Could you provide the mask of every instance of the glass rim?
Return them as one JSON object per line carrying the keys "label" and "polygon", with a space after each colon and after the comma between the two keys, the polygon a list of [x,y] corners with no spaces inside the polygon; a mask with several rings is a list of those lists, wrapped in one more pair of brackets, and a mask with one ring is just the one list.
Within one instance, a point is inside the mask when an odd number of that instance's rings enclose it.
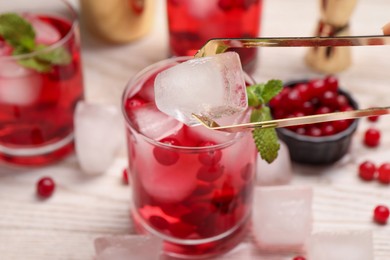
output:
{"label": "glass rim", "polygon": [[37,55],[37,54],[46,53],[62,46],[71,38],[74,33],[79,22],[78,15],[75,9],[72,5],[68,0],[58,0],[58,2],[62,2],[67,9],[70,15],[70,17],[69,21],[71,22],[71,26],[68,32],[58,41],[51,44],[40,50],[35,51],[28,53],[16,55],[4,56],[0,56],[0,61],[12,61],[25,59],[33,57]]}
{"label": "glass rim", "polygon": [[[126,128],[131,130],[142,136],[142,138],[153,145],[175,151],[187,151],[185,152],[207,151],[217,149],[222,149],[231,145],[240,139],[244,137],[247,133],[242,132],[234,134],[234,136],[229,140],[225,142],[216,144],[216,145],[194,147],[196,146],[180,146],[168,144],[159,141],[149,137],[145,135],[141,132],[136,129],[132,123],[126,112],[125,107],[126,98],[135,85],[144,77],[148,78],[155,73],[165,65],[173,64],[176,62],[180,62],[188,60],[195,57],[191,56],[177,56],[161,60],[146,67],[134,75],[128,82],[123,92],[121,106],[122,113],[125,120],[125,124]],[[245,80],[254,85],[255,80],[248,74],[243,70]]]}

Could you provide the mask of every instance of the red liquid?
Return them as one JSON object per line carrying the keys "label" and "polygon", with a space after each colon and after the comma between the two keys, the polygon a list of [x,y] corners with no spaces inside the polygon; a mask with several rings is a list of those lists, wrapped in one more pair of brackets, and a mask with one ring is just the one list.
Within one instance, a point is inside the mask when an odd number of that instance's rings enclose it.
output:
{"label": "red liquid", "polygon": [[[71,54],[72,60],[70,64],[53,66],[52,71],[45,73],[40,73],[31,70],[26,72],[24,76],[20,77],[0,76],[0,93],[9,93],[6,88],[10,86],[18,86],[20,92],[12,101],[7,97],[0,97],[0,146],[13,151],[0,153],[0,160],[13,164],[22,165],[40,165],[59,160],[73,151],[72,135],[73,129],[73,115],[76,103],[83,98],[83,91],[79,44],[75,34],[67,35],[71,29],[71,22],[53,17],[39,16],[41,20],[55,27],[61,35],[61,38],[71,36],[62,46]],[[49,151],[21,155],[13,154],[17,149],[32,148],[40,148],[53,144],[62,140],[67,137],[71,141]],[[31,91],[33,97],[23,101],[25,91]],[[16,68],[20,68],[18,64],[13,63]]]}
{"label": "red liquid", "polygon": [[197,133],[193,128],[184,126],[163,139],[179,146],[175,149],[164,147],[159,143],[149,140],[142,135],[137,128],[136,110],[153,104],[153,100],[146,98],[148,92],[153,86],[153,80],[159,69],[140,80],[133,88],[142,87],[139,92],[130,91],[125,94],[125,115],[129,121],[129,125],[127,133],[130,175],[132,179],[133,199],[135,208],[133,213],[140,227],[163,238],[166,242],[166,250],[171,253],[182,255],[211,255],[223,252],[229,249],[240,241],[245,233],[250,215],[256,160],[256,149],[250,134],[232,137],[225,144],[215,143],[215,137]]}
{"label": "red liquid", "polygon": [[[171,53],[176,56],[193,56],[210,38],[233,38],[258,37],[260,28],[260,17],[262,9],[262,0],[211,0],[207,4],[199,2],[196,8],[191,4],[197,1],[179,0],[167,0],[168,21]],[[257,50],[256,48],[248,49],[230,49],[239,52],[243,66],[246,71],[252,70],[255,62]],[[201,8],[206,8],[203,12]]]}

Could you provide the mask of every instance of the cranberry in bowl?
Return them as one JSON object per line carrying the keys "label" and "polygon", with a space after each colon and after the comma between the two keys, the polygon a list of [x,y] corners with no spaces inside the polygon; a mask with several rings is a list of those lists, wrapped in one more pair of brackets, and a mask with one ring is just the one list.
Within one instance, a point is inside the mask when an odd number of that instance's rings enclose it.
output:
{"label": "cranberry in bowl", "polygon": [[[348,152],[353,135],[357,127],[358,123],[358,119],[349,119],[290,127],[277,129],[278,137],[286,143],[289,149],[291,158],[295,162],[307,164],[330,164],[339,160]],[[349,93],[339,87],[338,79],[334,76],[327,76],[323,78],[315,78],[307,80],[295,81],[287,83],[282,91],[274,98],[270,102],[273,117],[277,119],[335,112],[359,109],[357,103]]]}

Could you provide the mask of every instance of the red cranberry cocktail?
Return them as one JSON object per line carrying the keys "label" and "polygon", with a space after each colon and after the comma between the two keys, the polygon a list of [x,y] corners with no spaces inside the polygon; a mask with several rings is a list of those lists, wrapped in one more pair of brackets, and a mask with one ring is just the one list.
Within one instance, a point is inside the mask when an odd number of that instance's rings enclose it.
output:
{"label": "red cranberry cocktail", "polygon": [[[59,160],[70,153],[73,149],[73,115],[76,103],[83,98],[83,91],[78,29],[77,14],[67,2],[58,0],[49,1],[43,6],[37,7],[34,1],[16,0],[15,1],[0,3],[1,15],[9,16],[2,19],[3,23],[10,16],[16,17],[31,25],[35,33],[29,35],[32,47],[30,51],[22,49],[24,42],[19,42],[8,35],[0,36],[0,161],[7,164],[22,165],[40,165]],[[15,28],[16,31],[25,29]],[[6,25],[11,26],[13,21]]]}
{"label": "red cranberry cocktail", "polygon": [[[167,0],[167,9],[170,47],[171,53],[176,56],[193,56],[210,38],[253,38],[259,35],[262,6],[262,0],[249,0],[244,1],[228,0]],[[246,71],[250,71],[253,69],[257,52],[257,48],[239,48],[232,50],[239,53],[243,66]]]}
{"label": "red cranberry cocktail", "polygon": [[159,111],[155,105],[154,94],[154,79],[158,73],[190,58],[179,57],[159,62],[145,69],[133,78],[129,83],[123,97],[123,110],[126,121],[129,169],[132,184],[133,216],[140,228],[160,237],[165,241],[165,250],[171,254],[182,255],[212,255],[226,251],[241,240],[250,219],[252,195],[255,172],[257,151],[250,133],[229,134],[213,131],[200,126],[190,127]]}

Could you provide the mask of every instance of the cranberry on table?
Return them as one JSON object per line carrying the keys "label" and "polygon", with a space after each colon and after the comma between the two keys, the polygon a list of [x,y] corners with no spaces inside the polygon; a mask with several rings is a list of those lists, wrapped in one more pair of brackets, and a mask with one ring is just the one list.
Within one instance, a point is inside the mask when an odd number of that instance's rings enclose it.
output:
{"label": "cranberry on table", "polygon": [[127,167],[126,169],[125,167],[122,173],[122,180],[123,184],[127,184],[125,185],[129,184],[129,179]]}
{"label": "cranberry on table", "polygon": [[359,166],[359,177],[364,180],[366,181],[370,181],[374,179],[375,178],[376,168],[375,164],[370,161],[363,161]]}
{"label": "cranberry on table", "polygon": [[378,169],[378,181],[384,184],[389,184],[390,182],[390,163],[383,163]]}
{"label": "cranberry on table", "polygon": [[379,205],[375,207],[374,211],[374,215],[373,217],[375,222],[379,224],[386,224],[389,217],[390,212],[388,207],[384,205]]}
{"label": "cranberry on table", "polygon": [[306,258],[302,256],[297,256],[292,259],[293,260],[306,260]]}
{"label": "cranberry on table", "polygon": [[52,178],[48,177],[42,177],[38,182],[36,187],[38,195],[43,198],[47,198],[51,196],[53,193],[55,189],[55,183]]}
{"label": "cranberry on table", "polygon": [[366,118],[368,119],[368,120],[372,122],[377,122],[379,118],[379,116],[370,116]]}
{"label": "cranberry on table", "polygon": [[380,141],[380,139],[381,135],[379,130],[373,127],[370,127],[370,128],[366,130],[364,137],[364,144],[369,147],[375,147],[379,145]]}

